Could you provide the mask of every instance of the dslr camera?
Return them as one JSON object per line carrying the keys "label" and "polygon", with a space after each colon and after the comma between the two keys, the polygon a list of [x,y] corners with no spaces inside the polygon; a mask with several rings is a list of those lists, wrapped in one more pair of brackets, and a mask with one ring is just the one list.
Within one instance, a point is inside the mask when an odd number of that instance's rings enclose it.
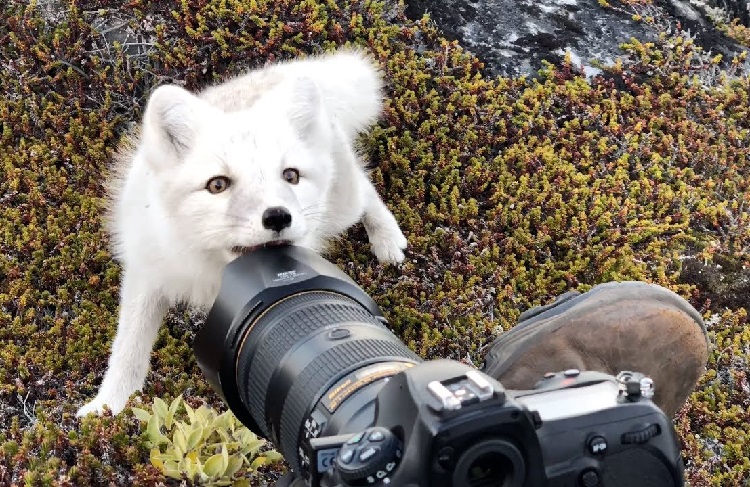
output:
{"label": "dslr camera", "polygon": [[240,421],[261,437],[268,439],[284,456],[291,469],[275,486],[344,487],[353,486],[442,487],[651,487],[684,486],[683,467],[676,432],[666,415],[651,401],[654,384],[640,373],[624,371],[616,376],[596,372],[572,370],[547,373],[531,391],[505,390],[500,382],[467,365],[453,360],[423,361],[391,332],[377,304],[339,268],[310,250],[290,245],[263,248],[241,256],[227,265],[219,294],[194,342],[197,361],[207,379]]}

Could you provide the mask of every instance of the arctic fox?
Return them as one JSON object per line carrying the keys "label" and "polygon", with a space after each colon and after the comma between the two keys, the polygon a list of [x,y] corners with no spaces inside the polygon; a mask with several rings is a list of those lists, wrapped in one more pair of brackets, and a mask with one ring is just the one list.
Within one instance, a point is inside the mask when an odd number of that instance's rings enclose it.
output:
{"label": "arctic fox", "polygon": [[341,50],[332,53],[265,66],[194,94],[172,84],[157,88],[148,99],[139,135],[117,155],[109,183],[107,228],[112,237],[114,255],[122,264],[119,322],[106,372],[96,397],[78,410],[78,417],[91,412],[102,414],[105,403],[114,414],[120,413],[132,393],[142,388],[148,371],[150,354],[166,311],[178,301],[208,309],[217,295],[224,266],[241,254],[265,244],[285,241],[321,252],[329,242],[361,219],[375,255],[382,262],[401,263],[407,243],[395,219],[376,192],[353,145],[355,136],[375,123],[382,107],[382,82],[378,71],[364,54],[356,50]]}

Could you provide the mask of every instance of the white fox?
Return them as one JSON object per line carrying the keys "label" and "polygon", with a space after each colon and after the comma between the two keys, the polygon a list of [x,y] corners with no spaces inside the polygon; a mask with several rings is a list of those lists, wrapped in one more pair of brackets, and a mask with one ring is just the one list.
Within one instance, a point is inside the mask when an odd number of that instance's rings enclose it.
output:
{"label": "white fox", "polygon": [[113,239],[113,252],[122,265],[119,321],[106,374],[95,398],[78,410],[78,417],[93,412],[101,414],[106,404],[114,414],[121,412],[132,393],[142,388],[148,371],[150,354],[167,309],[179,302],[208,309],[217,295],[224,267],[237,256],[265,244],[285,241],[321,252],[327,243],[361,219],[374,253],[381,262],[401,263],[407,242],[396,221],[375,190],[354,147],[354,137],[377,121],[382,105],[382,82],[378,71],[366,56],[357,50],[342,50],[332,53],[265,66],[195,94],[173,85],[158,87],[148,100],[139,136],[118,154],[109,183],[107,228]]}

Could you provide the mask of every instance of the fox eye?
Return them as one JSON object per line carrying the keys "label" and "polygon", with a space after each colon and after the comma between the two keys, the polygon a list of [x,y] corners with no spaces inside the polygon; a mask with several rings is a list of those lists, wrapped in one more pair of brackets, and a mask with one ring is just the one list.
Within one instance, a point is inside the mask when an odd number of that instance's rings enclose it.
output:
{"label": "fox eye", "polygon": [[283,176],[284,180],[291,184],[295,185],[299,183],[300,174],[298,170],[293,168],[288,168],[283,171]]}
{"label": "fox eye", "polygon": [[230,179],[224,176],[217,176],[208,180],[206,184],[206,189],[212,194],[217,194],[222,192],[226,190],[230,185]]}

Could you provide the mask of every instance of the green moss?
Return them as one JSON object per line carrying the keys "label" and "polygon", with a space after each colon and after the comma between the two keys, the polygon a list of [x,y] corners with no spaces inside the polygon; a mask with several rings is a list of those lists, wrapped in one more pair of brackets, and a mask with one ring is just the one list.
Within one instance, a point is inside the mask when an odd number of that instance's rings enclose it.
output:
{"label": "green moss", "polygon": [[[137,121],[149,90],[157,83],[178,81],[193,89],[269,60],[287,59],[351,43],[364,47],[378,60],[387,79],[387,101],[381,122],[362,140],[370,158],[380,165],[372,177],[410,239],[407,260],[401,268],[379,266],[368,252],[363,227],[356,226],[329,255],[376,299],[405,343],[426,358],[445,357],[481,362],[484,346],[499,330],[512,327],[519,313],[564,291],[615,279],[645,279],[678,290],[711,320],[713,347],[709,370],[676,420],[692,487],[741,484],[749,479],[747,360],[748,356],[747,287],[731,286],[733,301],[685,271],[685,261],[710,266],[732,262],[732,275],[742,279],[750,262],[750,116],[750,81],[733,78],[683,36],[661,38],[649,45],[634,40],[625,46],[626,55],[590,84],[568,65],[544,67],[541,80],[486,78],[480,62],[440,36],[427,19],[410,22],[393,3],[373,1],[316,2],[221,0],[171,2],[138,0],[126,3],[74,0],[69,11],[59,12],[13,0],[4,6],[0,34],[0,124],[0,484],[57,485],[154,485],[167,480],[151,463],[142,425],[128,412],[117,417],[74,419],[74,410],[95,393],[116,327],[119,268],[111,259],[101,224],[102,179],[110,157],[129,124]],[[198,316],[175,309],[160,332],[146,389],[132,404],[151,404],[155,397],[183,397],[192,405],[226,409],[198,372],[190,347]],[[140,47],[115,45],[91,30],[92,18],[116,14],[143,36]]]}

